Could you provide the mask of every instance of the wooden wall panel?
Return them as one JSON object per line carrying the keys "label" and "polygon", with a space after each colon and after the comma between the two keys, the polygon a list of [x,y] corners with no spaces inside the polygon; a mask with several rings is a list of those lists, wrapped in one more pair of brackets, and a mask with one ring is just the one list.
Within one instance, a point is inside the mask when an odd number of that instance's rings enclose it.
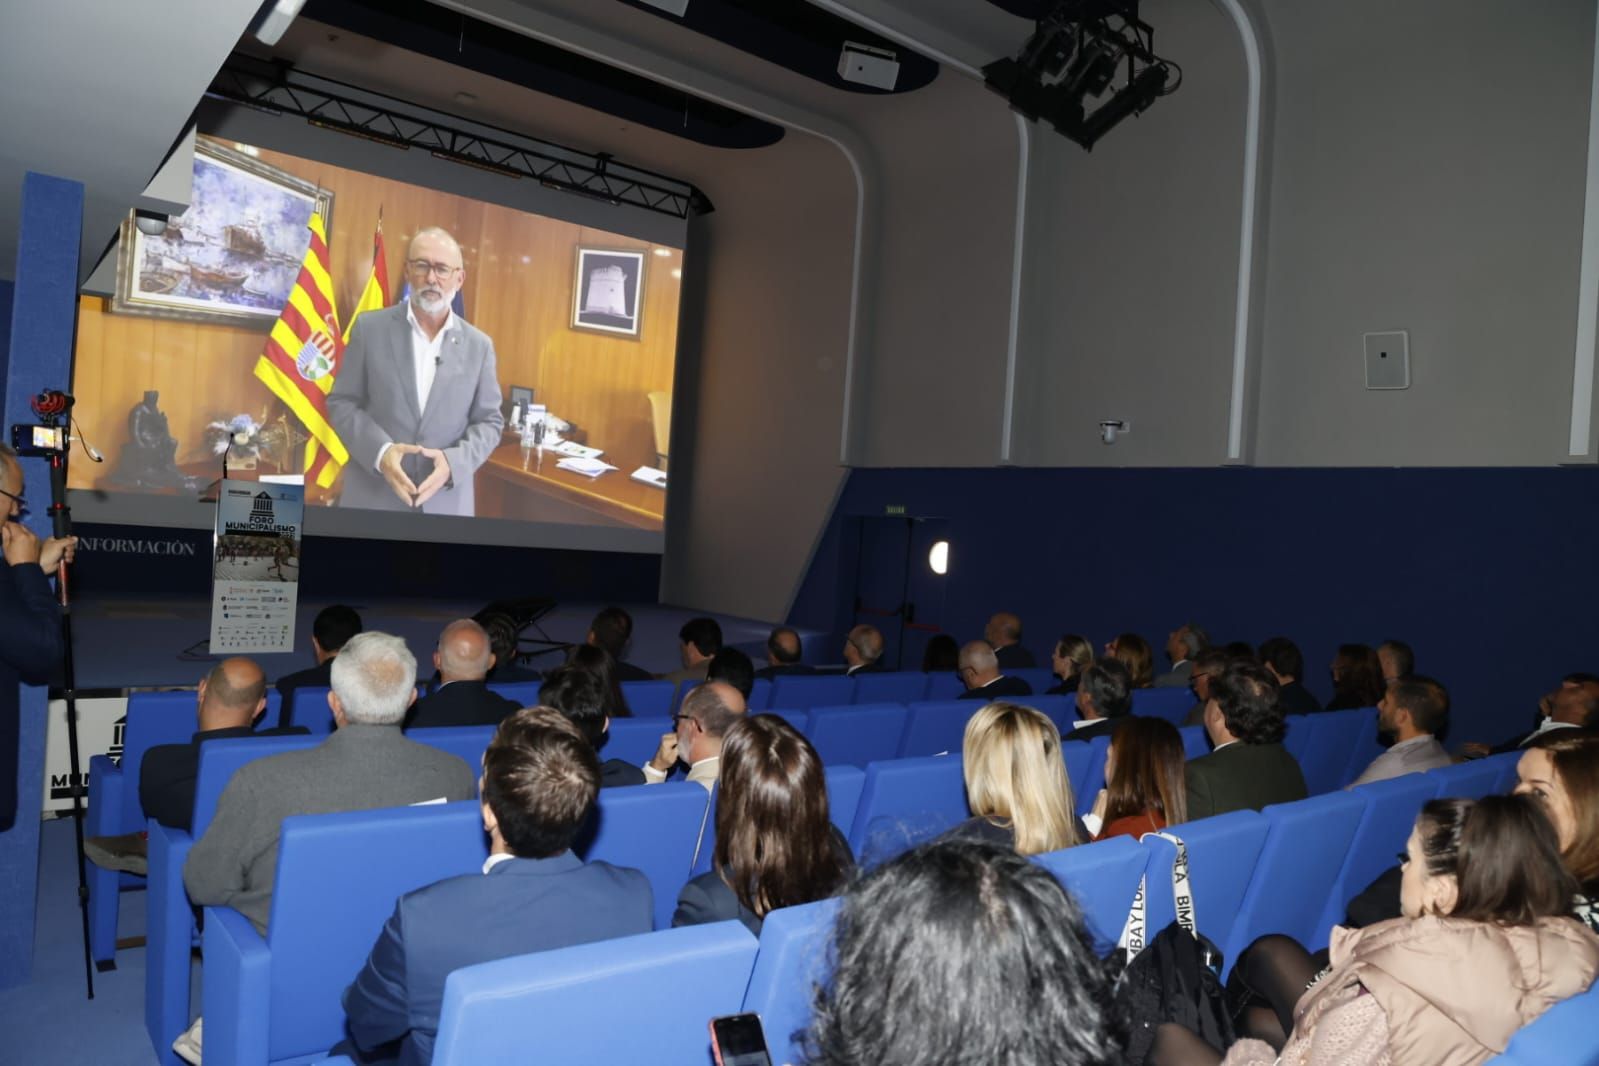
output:
{"label": "wooden wall panel", "polygon": [[[654,448],[647,392],[672,390],[678,319],[680,251],[654,255],[648,242],[261,149],[260,159],[330,189],[334,195],[329,241],[336,302],[343,316],[354,306],[368,275],[373,227],[382,209],[390,290],[397,299],[404,285],[403,265],[410,236],[424,226],[441,225],[461,241],[466,269],[462,290],[467,319],[495,340],[501,384],[530,386],[552,411],[584,428],[592,445],[603,448],[625,476],[635,466],[653,462]],[[88,488],[111,469],[126,438],[126,414],[148,388],[158,390],[183,462],[202,458],[204,424],[239,413],[277,418],[285,409],[252,374],[266,330],[111,314],[101,298],[81,299],[74,385],[79,401],[78,414],[88,439],[107,455],[107,465],[72,464],[72,487]],[[578,246],[646,251],[643,316],[638,340],[570,328]]]}

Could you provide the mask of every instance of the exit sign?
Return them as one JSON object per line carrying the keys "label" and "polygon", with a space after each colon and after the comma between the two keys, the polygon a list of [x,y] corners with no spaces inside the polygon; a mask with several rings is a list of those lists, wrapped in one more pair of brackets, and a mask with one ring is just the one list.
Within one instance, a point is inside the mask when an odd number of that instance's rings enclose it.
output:
{"label": "exit sign", "polygon": [[905,505],[885,505],[885,514],[889,516],[903,516],[907,513]]}

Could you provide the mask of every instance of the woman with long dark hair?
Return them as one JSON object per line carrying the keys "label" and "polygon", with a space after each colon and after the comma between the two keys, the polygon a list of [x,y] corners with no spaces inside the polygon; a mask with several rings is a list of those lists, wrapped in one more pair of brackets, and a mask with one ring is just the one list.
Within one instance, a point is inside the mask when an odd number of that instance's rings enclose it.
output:
{"label": "woman with long dark hair", "polygon": [[1102,824],[1095,841],[1123,835],[1137,837],[1186,821],[1185,751],[1178,729],[1165,719],[1127,716],[1111,736],[1105,767],[1107,785],[1095,807]]}
{"label": "woman with long dark hair", "polygon": [[589,671],[599,677],[607,695],[607,713],[610,718],[632,717],[632,713],[620,683],[616,662],[609,652],[597,646],[582,644],[574,648],[568,661],[568,665]]}
{"label": "woman with long dark hair", "polygon": [[1329,711],[1369,707],[1375,707],[1384,694],[1386,688],[1382,673],[1381,662],[1375,649],[1363,644],[1342,644],[1330,667],[1334,690],[1333,696],[1324,709]]}
{"label": "woman with long dark hair", "polygon": [[1127,668],[1131,677],[1133,689],[1153,687],[1153,654],[1149,643],[1136,633],[1121,633],[1106,645],[1105,652],[1108,657],[1121,661]]}

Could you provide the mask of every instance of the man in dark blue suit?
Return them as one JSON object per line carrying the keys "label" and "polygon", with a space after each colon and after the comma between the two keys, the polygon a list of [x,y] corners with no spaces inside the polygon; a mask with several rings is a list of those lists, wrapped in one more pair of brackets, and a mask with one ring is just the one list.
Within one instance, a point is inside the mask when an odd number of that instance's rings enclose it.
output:
{"label": "man in dark blue suit", "polygon": [[3,549],[4,573],[0,575],[0,832],[11,829],[16,820],[20,715],[19,683],[46,684],[62,661],[62,632],[59,612],[46,574],[54,572],[63,560],[71,561],[77,538],[50,538],[41,543],[35,534],[17,520],[23,511],[23,475],[14,451],[0,444],[0,507],[4,508],[5,520],[0,523],[0,545]]}
{"label": "man in dark blue suit", "polygon": [[487,961],[651,931],[653,903],[649,882],[641,872],[600,862],[584,863],[571,853],[570,844],[587,820],[599,789],[600,769],[593,748],[573,724],[555,710],[526,708],[504,721],[483,757],[482,810],[492,849],[482,874],[454,877],[402,896],[363,968],[343,997],[351,1040],[337,1050],[366,1063],[395,1061],[412,1066],[431,1062],[446,977],[456,969]]}

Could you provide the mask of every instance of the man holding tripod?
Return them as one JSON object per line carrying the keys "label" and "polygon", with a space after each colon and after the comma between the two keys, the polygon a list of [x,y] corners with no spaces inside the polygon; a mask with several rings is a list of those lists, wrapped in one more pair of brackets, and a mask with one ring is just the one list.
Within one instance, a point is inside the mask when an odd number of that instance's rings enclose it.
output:
{"label": "man holding tripod", "polygon": [[0,508],[4,508],[5,521],[0,522],[0,545],[4,558],[4,572],[0,574],[0,832],[8,830],[16,823],[19,729],[19,683],[42,684],[47,682],[62,661],[62,619],[46,575],[57,570],[63,561],[72,562],[77,537],[40,539],[18,520],[25,507],[23,474],[15,451],[0,443]]}

